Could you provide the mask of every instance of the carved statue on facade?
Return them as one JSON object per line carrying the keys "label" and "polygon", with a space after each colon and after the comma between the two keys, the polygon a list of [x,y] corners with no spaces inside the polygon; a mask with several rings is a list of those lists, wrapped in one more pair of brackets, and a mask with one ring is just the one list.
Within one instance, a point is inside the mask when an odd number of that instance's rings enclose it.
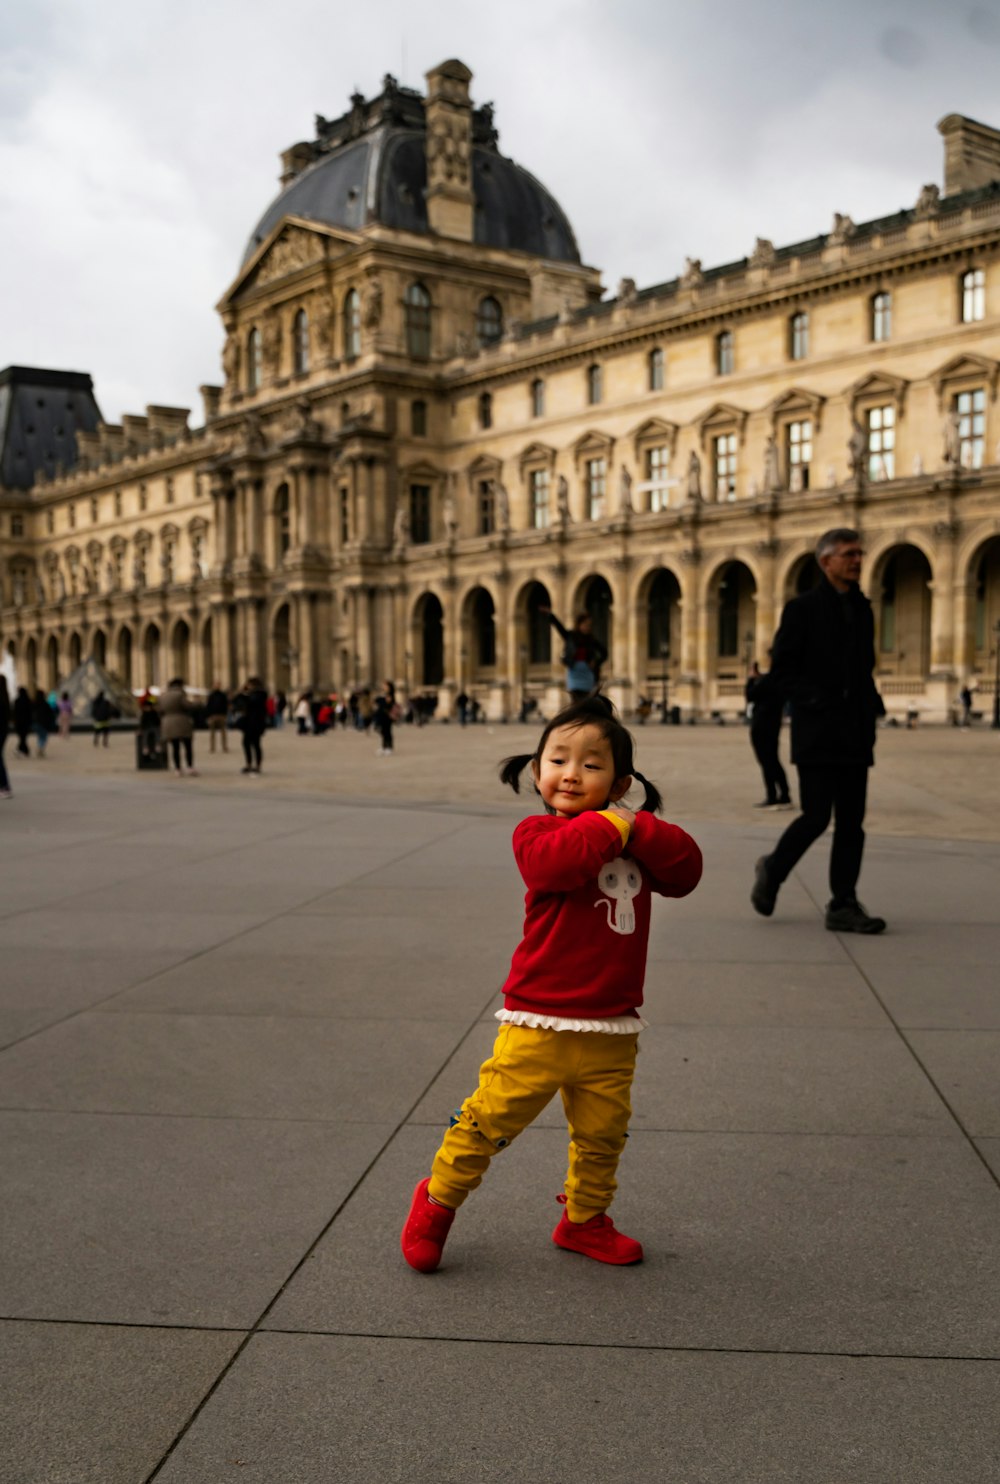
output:
{"label": "carved statue on facade", "polygon": [[697,502],[702,500],[701,463],[696,450],[692,449],[688,460],[687,489],[687,500]]}
{"label": "carved statue on facade", "polygon": [[619,303],[626,304],[635,300],[637,293],[637,288],[635,279],[628,277],[623,277],[618,284],[616,296]]}
{"label": "carved statue on facade", "polygon": [[919,220],[926,220],[937,215],[940,208],[940,188],[935,182],[923,186],[918,197],[914,210],[915,217]]}
{"label": "carved statue on facade", "polygon": [[855,416],[852,421],[852,429],[848,444],[849,467],[852,479],[859,484],[863,483],[865,478],[868,443],[867,431]]}
{"label": "carved statue on facade", "polygon": [[776,492],[781,488],[780,475],[780,469],[777,442],[773,434],[768,436],[765,446],[763,485],[764,492],[769,495]]}
{"label": "carved statue on facade", "polygon": [[318,420],[315,416],[312,404],[307,397],[302,397],[296,400],[294,412],[294,433],[297,437],[310,440],[318,440],[322,435],[322,429]]}
{"label": "carved statue on facade", "polygon": [[632,513],[633,509],[631,494],[632,490],[632,476],[627,467],[623,464],[620,469],[619,478],[618,498],[619,512],[623,515]]}
{"label": "carved statue on facade", "polygon": [[682,289],[692,289],[701,285],[704,277],[702,269],[702,262],[700,258],[694,258],[686,257],[684,270],[680,278],[680,285]]}
{"label": "carved statue on facade", "polygon": [[458,521],[457,506],[454,492],[457,481],[457,476],[453,470],[449,473],[442,504],[443,522],[447,541],[453,541],[456,537],[458,530]]}
{"label": "carved statue on facade", "polygon": [[556,507],[560,522],[564,525],[571,523],[572,518],[570,510],[570,495],[568,481],[564,475],[560,475],[557,481]]}
{"label": "carved statue on facade", "polygon": [[105,575],[107,590],[110,594],[117,590],[117,570],[114,562],[109,559],[105,565]]}
{"label": "carved statue on facade", "polygon": [[133,588],[139,590],[145,588],[146,582],[145,563],[143,558],[138,552],[133,559],[132,570]]}
{"label": "carved statue on facade", "polygon": [[510,503],[508,491],[503,483],[498,480],[493,482],[494,500],[494,509],[497,528],[502,534],[510,531]]}
{"label": "carved statue on facade", "polygon": [[251,412],[244,415],[242,422],[242,430],[244,445],[247,452],[254,452],[261,451],[264,447],[264,440],[260,418],[257,414]]}
{"label": "carved statue on facade", "polygon": [[224,344],[222,354],[222,363],[225,383],[231,387],[238,384],[239,376],[240,353],[237,337],[233,334],[229,334]]}
{"label": "carved statue on facade", "polygon": [[400,552],[409,544],[410,536],[410,523],[409,512],[405,499],[398,499],[394,520],[393,533],[393,549]]}
{"label": "carved statue on facade", "polygon": [[381,322],[383,310],[383,290],[379,278],[375,277],[370,282],[365,293],[363,309],[363,323],[366,329],[372,330],[377,328]]}
{"label": "carved statue on facade", "polygon": [[757,237],[750,261],[750,267],[764,267],[773,265],[776,255],[772,240]]}
{"label": "carved statue on facade", "polygon": [[67,594],[67,586],[65,576],[61,566],[56,566],[54,570],[54,580],[55,596],[60,601],[65,601]]}
{"label": "carved statue on facade", "polygon": [[270,371],[274,374],[278,372],[280,359],[282,334],[280,318],[277,313],[272,313],[265,318],[262,334],[262,346],[265,363]]}
{"label": "carved statue on facade", "polygon": [[845,214],[835,213],[832,228],[827,241],[832,245],[840,245],[856,234],[856,226],[851,217]]}
{"label": "carved statue on facade", "polygon": [[944,461],[946,465],[957,469],[961,462],[961,420],[957,408],[952,407],[945,417],[944,430]]}

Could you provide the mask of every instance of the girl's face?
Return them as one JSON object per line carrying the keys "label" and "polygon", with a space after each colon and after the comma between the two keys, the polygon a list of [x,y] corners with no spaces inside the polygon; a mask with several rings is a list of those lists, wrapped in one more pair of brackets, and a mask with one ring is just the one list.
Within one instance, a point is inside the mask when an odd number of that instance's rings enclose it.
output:
{"label": "girl's face", "polygon": [[532,761],[532,768],[537,788],[543,800],[559,817],[572,818],[586,811],[602,809],[625,794],[632,778],[616,779],[611,747],[597,726],[587,725],[580,727],[561,727],[552,731],[546,741],[540,761]]}

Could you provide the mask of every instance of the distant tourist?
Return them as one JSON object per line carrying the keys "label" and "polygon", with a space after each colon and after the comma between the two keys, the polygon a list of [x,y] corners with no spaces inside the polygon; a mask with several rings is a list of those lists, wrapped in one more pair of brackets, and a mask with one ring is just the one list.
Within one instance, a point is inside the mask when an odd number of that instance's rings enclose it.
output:
{"label": "distant tourist", "polygon": [[207,698],[205,705],[205,714],[209,735],[210,754],[216,751],[216,737],[220,739],[222,752],[228,752],[227,721],[229,710],[229,698],[217,679]]}
{"label": "distant tourist", "polygon": [[584,611],[577,613],[572,629],[567,629],[547,607],[539,607],[539,613],[547,614],[551,624],[563,639],[562,663],[566,668],[566,687],[572,700],[580,700],[593,692],[599,684],[601,667],[607,659],[607,650],[593,632],[593,624],[590,615]]}
{"label": "distant tourist", "polygon": [[963,728],[969,728],[971,724],[973,700],[973,691],[967,682],[962,688],[960,692],[959,698],[962,709],[962,719],[961,724]]}
{"label": "distant tourist", "polygon": [[17,753],[25,758],[30,756],[27,739],[32,727],[32,717],[33,709],[31,700],[27,690],[24,686],[19,686],[13,705],[13,726],[18,739]]}
{"label": "distant tourist", "polygon": [[0,672],[0,798],[11,798],[12,794],[3,755],[5,743],[10,727],[12,715],[12,710],[6,677]]}
{"label": "distant tourist", "polygon": [[297,726],[297,735],[304,736],[308,734],[312,726],[312,690],[307,690],[301,694],[295,707],[293,715]]}
{"label": "distant tourist", "polygon": [[240,770],[244,774],[259,775],[262,765],[262,753],[261,740],[267,726],[267,692],[260,677],[250,676],[237,699],[241,728],[245,766]]}
{"label": "distant tourist", "polygon": [[464,728],[467,724],[469,701],[469,696],[463,689],[456,698],[456,706],[458,714],[460,726]]}
{"label": "distant tourist", "polygon": [[64,739],[69,739],[74,711],[68,691],[63,691],[57,703],[58,725],[59,736]]}
{"label": "distant tourist", "polygon": [[56,725],[56,719],[54,711],[44,691],[39,688],[36,692],[32,715],[32,727],[36,738],[37,754],[39,758],[44,758],[50,732],[54,730]]}
{"label": "distant tourist", "polygon": [[173,769],[176,776],[183,776],[184,772],[181,761],[182,748],[189,776],[198,776],[193,757],[193,740],[195,703],[187,697],[183,678],[177,677],[171,680],[159,700],[162,740],[168,744],[172,755]]}
{"label": "distant tourist", "polygon": [[787,778],[779,757],[779,745],[784,707],[770,674],[763,674],[755,661],[746,688],[747,706],[749,714],[751,744],[762,772],[765,788],[765,798],[755,807],[776,808],[791,808],[791,803]]}
{"label": "distant tourist", "polygon": [[140,714],[139,724],[140,730],[140,750],[143,757],[152,758],[158,753],[160,746],[160,715],[156,698],[148,686],[139,700]]}
{"label": "distant tourist", "polygon": [[391,756],[393,752],[393,706],[388,693],[382,693],[375,699],[372,722],[373,728],[380,739],[380,744],[376,751],[376,756]]}
{"label": "distant tourist", "polygon": [[91,704],[91,717],[93,729],[93,738],[95,747],[100,743],[106,748],[108,744],[109,732],[113,708],[104,691],[100,690]]}

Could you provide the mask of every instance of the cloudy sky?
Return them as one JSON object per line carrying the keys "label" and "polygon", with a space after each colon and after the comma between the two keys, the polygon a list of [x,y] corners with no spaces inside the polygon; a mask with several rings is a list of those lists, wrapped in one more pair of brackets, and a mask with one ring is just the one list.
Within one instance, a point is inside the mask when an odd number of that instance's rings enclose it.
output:
{"label": "cloudy sky", "polygon": [[200,422],[199,384],[220,380],[221,330],[213,307],[234,277],[250,230],[277,190],[278,152],[313,133],[313,115],[338,116],[355,88],[372,97],[386,72],[418,88],[428,67],[455,55],[472,68],[474,100],[495,102],[501,150],[534,171],[566,208],[586,261],[601,268],[609,294],[624,274],[646,285],[674,277],[689,254],[708,266],[746,255],[758,234],[782,245],[828,230],[835,210],[860,221],[913,204],[923,183],[943,180],[939,118],[958,111],[1000,127],[1000,0],[756,0],[507,0],[492,6],[465,0],[281,0],[14,0],[0,6],[0,362],[90,371],[106,419],[156,403],[190,406]]}

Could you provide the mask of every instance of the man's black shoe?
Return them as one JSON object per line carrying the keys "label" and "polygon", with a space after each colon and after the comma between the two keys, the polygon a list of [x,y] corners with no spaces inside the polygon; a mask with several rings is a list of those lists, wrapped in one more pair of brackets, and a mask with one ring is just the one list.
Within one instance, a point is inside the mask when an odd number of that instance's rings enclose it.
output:
{"label": "man's black shoe", "polygon": [[768,867],[769,857],[761,856],[755,864],[755,877],[751,895],[751,902],[755,910],[761,915],[768,917],[773,913],[779,886],[773,882]]}
{"label": "man's black shoe", "polygon": [[830,903],[826,908],[825,925],[828,930],[839,932],[850,932],[864,934],[875,934],[883,932],[888,924],[880,917],[869,915],[859,901],[855,900],[837,907]]}

